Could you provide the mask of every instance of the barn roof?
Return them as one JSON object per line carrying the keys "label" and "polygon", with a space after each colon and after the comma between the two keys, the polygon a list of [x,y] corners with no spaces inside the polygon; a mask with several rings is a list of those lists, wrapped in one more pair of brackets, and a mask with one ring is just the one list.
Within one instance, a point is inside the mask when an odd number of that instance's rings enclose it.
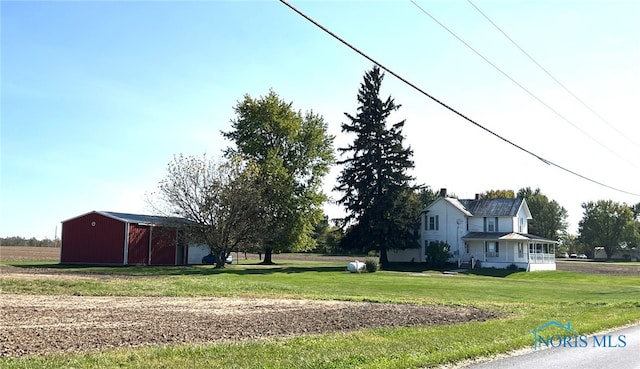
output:
{"label": "barn roof", "polygon": [[147,215],[124,213],[101,211],[96,212],[125,222],[142,224],[159,225],[173,225],[190,223],[190,221],[184,218],[178,217],[171,217],[161,216]]}
{"label": "barn roof", "polygon": [[127,223],[132,223],[150,225],[160,225],[171,226],[191,224],[195,223],[185,218],[177,217],[173,217],[149,215],[125,213],[106,211],[92,211],[66,220],[62,223],[85,216],[89,214],[95,213]]}

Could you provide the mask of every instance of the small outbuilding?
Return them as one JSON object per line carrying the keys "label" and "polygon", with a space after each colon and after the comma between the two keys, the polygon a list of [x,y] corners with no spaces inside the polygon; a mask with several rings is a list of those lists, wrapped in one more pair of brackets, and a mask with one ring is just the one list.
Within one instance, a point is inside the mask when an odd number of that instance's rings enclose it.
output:
{"label": "small outbuilding", "polygon": [[[190,259],[188,254],[190,246],[182,239],[180,227],[190,222],[184,218],[143,215],[101,211],[94,211],[66,220],[62,222],[61,254],[60,263],[123,265],[179,265],[186,264]],[[203,246],[193,246],[199,248]]]}

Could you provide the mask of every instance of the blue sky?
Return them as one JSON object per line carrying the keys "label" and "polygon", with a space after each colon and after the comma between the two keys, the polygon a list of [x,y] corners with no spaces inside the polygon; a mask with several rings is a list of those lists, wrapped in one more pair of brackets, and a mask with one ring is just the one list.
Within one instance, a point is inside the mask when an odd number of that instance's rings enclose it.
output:
{"label": "blue sky", "polygon": [[[61,221],[92,210],[149,213],[144,195],[154,191],[174,153],[217,156],[230,144],[219,133],[230,128],[234,105],[247,93],[257,98],[272,89],[298,109],[322,113],[336,139],[336,147],[343,146],[351,139],[339,133],[345,112],[355,113],[356,95],[363,73],[373,65],[334,40],[278,2],[68,1],[1,1],[1,161],[0,236],[53,237]],[[483,12],[560,81],[615,127],[616,131],[588,111],[534,65],[466,1],[421,1],[417,3],[504,71],[580,129],[564,121],[494,69],[408,1],[370,1],[292,2],[301,10],[398,73],[478,122],[548,159],[584,175],[630,192],[640,193],[640,129],[638,109],[640,83],[640,3],[636,1],[473,1]],[[616,192],[593,184],[546,165],[493,138],[388,75],[382,91],[403,105],[391,120],[406,119],[405,134],[414,151],[416,180],[437,189],[444,187],[464,199],[489,189],[536,187],[569,210],[570,231],[576,232],[583,202],[601,199],[638,203],[640,197]],[[325,190],[330,194],[339,167],[326,178]],[[326,206],[329,216],[340,216],[340,207]]]}

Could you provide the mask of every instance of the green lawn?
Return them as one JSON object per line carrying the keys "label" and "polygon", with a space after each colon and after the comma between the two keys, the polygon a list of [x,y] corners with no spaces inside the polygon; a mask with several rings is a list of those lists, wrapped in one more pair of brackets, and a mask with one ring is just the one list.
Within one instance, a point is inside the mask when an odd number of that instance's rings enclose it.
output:
{"label": "green lawn", "polygon": [[187,345],[104,351],[99,353],[54,355],[34,358],[0,360],[0,367],[13,368],[38,367],[184,368],[192,367],[249,368],[354,368],[420,368],[500,353],[532,345],[532,329],[551,320],[571,323],[579,333],[583,334],[640,321],[640,276],[610,276],[563,272],[514,273],[504,277],[495,277],[461,274],[382,272],[367,274],[349,274],[344,271],[344,263],[295,261],[269,267],[249,264],[256,261],[244,261],[223,270],[216,270],[206,266],[172,267],[68,267],[56,265],[17,263],[10,264],[23,267],[50,267],[66,273],[85,273],[108,274],[114,277],[94,280],[46,279],[31,280],[0,278],[2,293],[146,296],[240,296],[279,297],[473,306],[498,312],[503,318],[486,321],[435,327],[369,329],[358,332],[321,335],[233,344]]}

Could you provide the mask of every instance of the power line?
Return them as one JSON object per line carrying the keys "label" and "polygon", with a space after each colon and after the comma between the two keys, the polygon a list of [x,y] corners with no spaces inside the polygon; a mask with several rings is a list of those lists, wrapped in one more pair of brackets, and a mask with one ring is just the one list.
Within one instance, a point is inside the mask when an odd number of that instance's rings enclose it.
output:
{"label": "power line", "polygon": [[454,37],[486,62],[537,101],[559,117],[579,131],[594,142],[619,158],[629,163],[635,167],[638,168],[635,164],[600,142],[595,138],[581,128],[556,110],[525,87],[480,53],[437,19],[413,0],[410,0],[417,8],[439,25]]}
{"label": "power line", "polygon": [[612,124],[593,109],[570,90],[529,54],[491,19],[470,0],[467,0],[477,11],[501,33],[528,58],[546,74],[576,100],[593,114],[623,137],[633,144],[640,147],[640,144],[636,142],[619,130]]}
{"label": "power line", "polygon": [[635,193],[616,188],[585,176],[562,166],[544,158],[498,134],[487,128],[456,110],[428,93],[417,86],[380,63],[314,20],[285,0],[278,0],[283,4],[332,37],[363,57],[381,68],[415,90],[472,124],[497,138],[522,151],[530,155],[548,165],[553,166],[566,172],[593,183],[610,189],[619,192],[640,197],[640,194]]}

